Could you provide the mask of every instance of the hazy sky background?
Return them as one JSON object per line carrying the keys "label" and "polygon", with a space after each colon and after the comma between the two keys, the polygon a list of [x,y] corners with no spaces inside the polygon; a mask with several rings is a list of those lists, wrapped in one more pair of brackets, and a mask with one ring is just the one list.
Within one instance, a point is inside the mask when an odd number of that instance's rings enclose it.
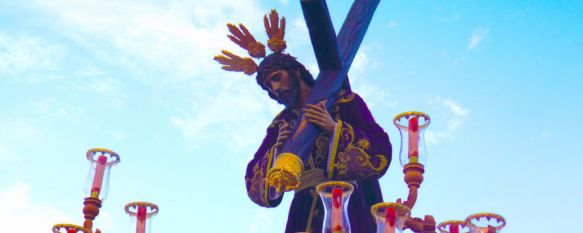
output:
{"label": "hazy sky background", "polygon": [[[272,101],[253,79],[242,74],[224,72],[211,58],[223,48],[244,54],[226,38],[226,22],[244,23],[259,40],[266,41],[261,17],[274,7],[287,18],[287,50],[307,66],[315,75],[318,71],[298,1],[216,0],[179,1],[137,0],[102,1],[30,0],[1,0],[0,5],[0,223],[3,232],[48,233],[53,224],[61,222],[82,223],[83,190],[89,165],[83,154],[91,147],[105,147],[120,153],[122,162],[112,170],[109,195],[95,224],[106,233],[130,232],[130,221],[122,209],[126,203],[139,200],[154,202],[160,206],[160,214],[154,219],[153,232],[227,232],[270,233],[283,231],[291,195],[276,209],[256,207],[247,197],[244,182],[245,168],[264,135],[266,126],[283,107]],[[504,232],[572,232],[583,208],[583,140],[578,136],[583,128],[583,1],[394,1],[384,0],[379,6],[350,72],[353,89],[363,96],[376,119],[389,134],[394,146],[393,162],[386,175],[380,180],[385,200],[392,201],[407,193],[398,159],[399,135],[391,120],[398,113],[409,110],[424,111],[433,118],[426,138],[429,156],[425,177],[413,215],[419,217],[431,213],[438,221],[462,219],[475,212],[494,212],[505,216],[509,224]],[[333,0],[328,3],[335,25],[339,29],[352,1]]]}

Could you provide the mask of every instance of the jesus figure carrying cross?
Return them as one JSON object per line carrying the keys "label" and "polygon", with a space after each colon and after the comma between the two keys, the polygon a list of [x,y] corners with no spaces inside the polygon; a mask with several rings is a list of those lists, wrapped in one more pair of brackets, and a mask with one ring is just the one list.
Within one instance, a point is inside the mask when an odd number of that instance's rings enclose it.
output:
{"label": "jesus figure carrying cross", "polygon": [[[391,146],[388,136],[375,121],[362,98],[350,90],[346,74],[378,2],[365,0],[355,1],[337,41],[330,20],[325,2],[321,0],[310,1],[302,0],[302,6],[321,71],[316,81],[305,67],[292,56],[283,52],[286,46],[284,38],[285,18],[280,19],[275,11],[264,18],[266,30],[269,38],[267,45],[274,52],[265,57],[265,46],[256,40],[243,25],[228,25],[232,34],[228,37],[246,50],[255,58],[264,58],[258,66],[251,58],[242,58],[227,51],[215,58],[227,70],[244,72],[249,75],[257,72],[256,79],[259,85],[268,92],[269,96],[285,106],[268,127],[265,138],[247,168],[245,178],[248,195],[252,201],[263,207],[274,207],[280,204],[284,192],[294,190],[294,196],[289,212],[285,233],[306,232],[322,232],[324,208],[315,189],[316,185],[329,180],[340,180],[352,183],[355,188],[348,204],[348,213],[352,233],[372,233],[376,231],[376,225],[370,211],[371,205],[383,201],[378,179],[386,172],[391,160]],[[282,170],[284,174],[272,172],[283,167],[292,169]],[[292,177],[287,180],[281,177]]]}

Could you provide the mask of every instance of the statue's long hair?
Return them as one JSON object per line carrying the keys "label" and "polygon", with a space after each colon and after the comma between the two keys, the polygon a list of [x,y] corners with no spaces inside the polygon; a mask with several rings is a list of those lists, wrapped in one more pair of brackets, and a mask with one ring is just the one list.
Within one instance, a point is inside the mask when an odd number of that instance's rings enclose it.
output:
{"label": "statue's long hair", "polygon": [[281,70],[286,70],[291,77],[295,76],[295,71],[299,72],[301,78],[307,85],[311,87],[314,83],[314,79],[310,72],[306,69],[304,65],[298,62],[296,58],[286,53],[272,53],[263,59],[259,65],[257,71],[256,82],[257,80],[258,85],[268,92],[269,96],[280,103],[283,103],[276,96],[267,89],[267,87],[263,86],[263,82],[268,75],[274,71]]}

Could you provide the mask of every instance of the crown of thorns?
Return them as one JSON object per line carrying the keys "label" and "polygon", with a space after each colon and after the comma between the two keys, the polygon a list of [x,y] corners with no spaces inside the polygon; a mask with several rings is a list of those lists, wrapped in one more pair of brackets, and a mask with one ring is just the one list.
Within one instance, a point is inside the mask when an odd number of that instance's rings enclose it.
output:
{"label": "crown of thorns", "polygon": [[[286,42],[284,39],[286,22],[284,17],[279,18],[277,11],[273,9],[270,14],[264,16],[264,26],[269,39],[268,39],[267,44],[271,51],[275,53],[281,53],[287,47]],[[233,24],[229,23],[227,26],[231,34],[227,37],[232,41],[247,51],[250,56],[257,59],[263,59],[266,55],[265,46],[260,42],[258,42],[243,24],[239,24],[239,29]],[[227,50],[221,50],[222,54],[217,55],[213,58],[224,66],[221,68],[228,71],[242,72],[248,75],[252,75],[256,72],[258,67],[256,62],[251,57],[241,57]]]}

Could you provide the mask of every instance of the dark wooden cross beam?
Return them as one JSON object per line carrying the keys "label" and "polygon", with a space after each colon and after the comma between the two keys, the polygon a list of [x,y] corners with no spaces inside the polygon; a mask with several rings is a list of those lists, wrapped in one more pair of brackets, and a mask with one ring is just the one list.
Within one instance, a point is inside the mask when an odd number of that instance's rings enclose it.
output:
{"label": "dark wooden cross beam", "polygon": [[[348,83],[347,74],[366,32],[378,4],[381,0],[355,0],[345,20],[337,39],[331,20],[325,0],[301,0],[301,4],[304,15],[320,71],[306,103],[315,104],[323,100],[327,100],[328,110],[333,105],[344,82]],[[304,122],[296,125],[291,133],[292,137],[289,137],[282,147],[279,153],[292,153],[299,156],[306,165],[309,154],[313,150],[314,142],[320,130],[315,126],[310,123]]]}

